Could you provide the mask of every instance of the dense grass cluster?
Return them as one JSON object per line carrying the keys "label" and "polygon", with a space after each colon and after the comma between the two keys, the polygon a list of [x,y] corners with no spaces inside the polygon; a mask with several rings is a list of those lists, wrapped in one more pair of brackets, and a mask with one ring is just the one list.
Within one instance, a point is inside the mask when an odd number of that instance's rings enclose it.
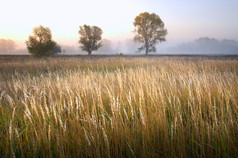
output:
{"label": "dense grass cluster", "polygon": [[79,58],[71,59],[46,59],[40,60],[34,59],[21,61],[17,60],[5,61],[1,60],[0,69],[0,157],[237,157],[238,131],[238,60],[232,59],[173,58],[161,57],[159,58],[127,58],[83,59]]}

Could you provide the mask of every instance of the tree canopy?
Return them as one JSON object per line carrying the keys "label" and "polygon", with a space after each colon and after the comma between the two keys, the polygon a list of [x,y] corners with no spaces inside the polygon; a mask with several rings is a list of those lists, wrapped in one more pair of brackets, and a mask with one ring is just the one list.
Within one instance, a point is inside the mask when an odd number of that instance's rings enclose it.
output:
{"label": "tree canopy", "polygon": [[147,12],[144,12],[137,16],[134,21],[135,30],[136,36],[135,34],[134,40],[140,43],[144,43],[143,44],[139,49],[138,48],[139,52],[145,49],[146,54],[147,56],[149,52],[155,52],[156,50],[156,49],[155,45],[160,42],[162,42],[166,40],[165,37],[167,35],[167,31],[164,27],[164,23],[160,18],[159,16],[154,13],[151,14]]}
{"label": "tree canopy", "polygon": [[83,25],[84,26],[80,26],[80,28],[79,32],[80,38],[79,43],[81,44],[80,46],[82,50],[88,52],[89,55],[91,55],[92,51],[98,50],[102,45],[101,38],[102,40],[102,35],[103,31],[99,27],[95,26]]}
{"label": "tree canopy", "polygon": [[62,53],[62,51],[61,46],[60,46],[56,44],[53,49],[53,53],[55,54]]}
{"label": "tree canopy", "polygon": [[26,42],[27,48],[30,54],[33,54],[31,55],[39,57],[44,56],[49,56],[53,54],[53,50],[56,45],[56,41],[55,43],[52,39],[52,37],[51,31],[48,27],[44,27],[40,25],[40,26],[33,28],[33,36],[29,36],[28,42],[27,40]]}

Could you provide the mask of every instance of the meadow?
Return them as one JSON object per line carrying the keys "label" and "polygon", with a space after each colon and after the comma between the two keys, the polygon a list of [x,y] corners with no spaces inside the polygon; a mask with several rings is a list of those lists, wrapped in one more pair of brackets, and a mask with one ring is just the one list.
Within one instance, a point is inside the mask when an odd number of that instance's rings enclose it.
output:
{"label": "meadow", "polygon": [[232,58],[179,57],[132,58],[128,57],[114,57],[110,58],[59,58],[0,60],[0,157],[218,157],[238,157],[238,59]]}

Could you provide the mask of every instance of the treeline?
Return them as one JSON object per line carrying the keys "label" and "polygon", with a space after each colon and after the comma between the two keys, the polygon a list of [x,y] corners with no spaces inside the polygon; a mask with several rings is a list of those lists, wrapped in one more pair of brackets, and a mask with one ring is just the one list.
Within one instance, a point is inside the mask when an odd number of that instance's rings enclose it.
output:
{"label": "treeline", "polygon": [[184,43],[179,45],[175,47],[170,48],[166,50],[166,53],[183,54],[237,54],[238,52],[238,42],[233,40],[230,40],[226,39],[220,40],[213,38],[206,37],[202,37],[198,39],[188,43]]}
{"label": "treeline", "polygon": [[[134,22],[135,30],[134,29],[135,34],[134,41],[141,43],[141,47],[138,48],[138,52],[139,51],[145,50],[145,54],[148,55],[148,53],[157,51],[155,45],[166,40],[167,31],[164,26],[164,22],[160,18],[159,16],[153,13],[144,12],[140,14],[135,18]],[[33,35],[30,35],[26,43],[28,52],[32,55],[37,57],[46,56],[50,56],[62,51],[60,46],[52,39],[52,34],[50,28],[46,27],[40,25],[40,26],[33,28]],[[103,32],[101,28],[97,26],[91,26],[86,24],[79,27],[79,39],[78,43],[79,43],[81,49],[91,55],[93,51],[97,50],[103,46],[102,37]]]}

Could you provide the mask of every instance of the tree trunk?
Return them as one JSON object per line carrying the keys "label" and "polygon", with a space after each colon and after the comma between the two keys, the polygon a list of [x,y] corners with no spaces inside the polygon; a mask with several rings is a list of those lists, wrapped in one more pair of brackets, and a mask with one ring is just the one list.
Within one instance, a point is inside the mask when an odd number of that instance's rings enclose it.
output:
{"label": "tree trunk", "polygon": [[146,45],[146,55],[148,55],[148,54],[149,50],[148,52],[149,49]]}
{"label": "tree trunk", "polygon": [[145,45],[146,55],[148,55],[149,50],[149,46],[148,41],[149,40],[145,39]]}
{"label": "tree trunk", "polygon": [[89,51],[88,54],[90,57],[92,53],[92,51]]}
{"label": "tree trunk", "polygon": [[146,48],[146,55],[148,55],[148,50]]}

